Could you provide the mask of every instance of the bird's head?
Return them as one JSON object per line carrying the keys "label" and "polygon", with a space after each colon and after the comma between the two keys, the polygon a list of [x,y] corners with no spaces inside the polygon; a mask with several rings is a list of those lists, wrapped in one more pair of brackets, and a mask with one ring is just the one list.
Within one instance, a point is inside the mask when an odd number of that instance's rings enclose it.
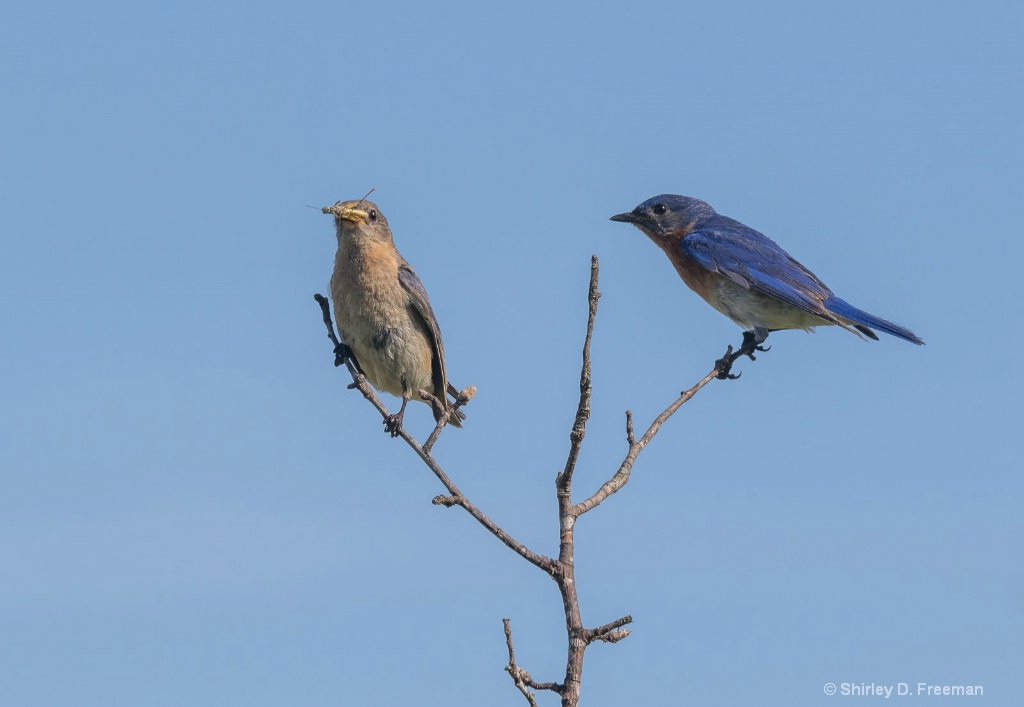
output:
{"label": "bird's head", "polygon": [[713,208],[705,202],[691,197],[669,194],[663,194],[644,201],[631,211],[610,217],[610,220],[633,224],[654,240],[660,240],[672,237],[684,237],[717,214]]}
{"label": "bird's head", "polygon": [[335,217],[339,238],[345,236],[352,237],[369,238],[375,240],[392,240],[391,230],[385,216],[373,202],[364,199],[355,201],[338,201],[335,205],[322,207],[322,213],[331,214]]}

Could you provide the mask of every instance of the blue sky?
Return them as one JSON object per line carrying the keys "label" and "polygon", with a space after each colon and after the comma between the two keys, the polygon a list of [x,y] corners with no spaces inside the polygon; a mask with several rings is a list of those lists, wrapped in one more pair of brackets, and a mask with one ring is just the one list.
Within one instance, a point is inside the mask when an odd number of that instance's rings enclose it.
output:
{"label": "blue sky", "polygon": [[[823,695],[824,683],[983,684],[985,705],[1019,704],[1024,688],[1024,573],[1021,568],[1021,329],[1017,321],[1024,173],[1023,12],[1016,3],[716,3],[528,4],[279,3],[8,4],[0,13],[3,343],[0,347],[0,706],[525,705],[506,676],[501,617],[512,618],[519,661],[539,680],[561,679],[566,648],[557,588],[460,513],[429,505],[440,486],[335,370],[312,294],[326,291],[335,245],[331,219],[307,208],[361,196],[373,186],[401,250],[426,283],[444,332],[452,381],[479,387],[464,430],[446,430],[435,453],[466,494],[515,536],[546,555],[558,551],[553,476],[564,462],[577,391],[590,255],[601,257],[601,302],[594,342],[594,412],[575,484],[581,496],[608,478],[624,455],[623,410],[633,409],[639,428],[703,375],[740,330],[684,288],[662,254],[636,229],[607,221],[655,193],[687,193],[770,235],[851,303],[910,327],[928,343],[922,349],[888,337],[870,344],[836,329],[780,333],[737,383],[713,383],[671,420],[638,461],[631,484],[577,526],[577,576],[585,624],[599,625],[629,612],[636,619],[628,641],[587,651],[584,704],[823,705],[852,699]],[[418,405],[406,420],[423,437],[430,415]]]}

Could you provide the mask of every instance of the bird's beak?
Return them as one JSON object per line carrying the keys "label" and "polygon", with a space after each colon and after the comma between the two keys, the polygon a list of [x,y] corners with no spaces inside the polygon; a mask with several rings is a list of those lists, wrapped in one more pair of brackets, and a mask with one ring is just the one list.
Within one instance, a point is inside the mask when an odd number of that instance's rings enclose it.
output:
{"label": "bird's beak", "polygon": [[324,214],[332,214],[338,218],[347,221],[364,224],[369,222],[369,217],[367,212],[353,207],[345,207],[339,204],[332,206],[326,206],[321,209]]}
{"label": "bird's beak", "polygon": [[611,216],[610,220],[618,222],[632,223],[636,223],[639,217],[633,212],[627,212]]}

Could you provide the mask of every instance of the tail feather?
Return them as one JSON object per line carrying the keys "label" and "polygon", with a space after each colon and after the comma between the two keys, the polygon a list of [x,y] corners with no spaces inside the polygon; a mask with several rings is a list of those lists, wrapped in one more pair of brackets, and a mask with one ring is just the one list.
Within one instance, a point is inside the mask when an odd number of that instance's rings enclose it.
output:
{"label": "tail feather", "polygon": [[[449,383],[446,388],[456,399],[455,403],[449,402],[446,395],[438,396],[431,398],[421,398],[425,402],[431,405],[434,419],[438,422],[447,415],[447,424],[459,428],[463,428],[462,421],[466,419],[466,413],[454,405],[467,403],[475,395],[476,389],[474,385],[461,393]],[[442,409],[441,404],[447,406]]]}
{"label": "tail feather", "polygon": [[866,326],[857,324],[853,324],[855,329],[869,338],[876,341],[880,339],[878,337],[873,330]]}
{"label": "tail feather", "polygon": [[[464,405],[470,401],[475,395],[477,390],[475,386],[470,386],[464,389],[460,390],[454,386],[450,382],[446,382],[446,392],[456,399],[456,403],[449,405],[449,411],[448,424],[460,428],[462,427],[461,422],[466,419],[466,413],[453,405]],[[442,413],[435,410],[435,420],[439,420]],[[447,398],[442,395],[442,399],[447,403]]]}
{"label": "tail feather", "polygon": [[461,421],[466,419],[466,415],[461,409],[456,409],[451,412],[448,418],[448,424],[454,427],[462,428],[462,423]]}
{"label": "tail feather", "polygon": [[848,322],[860,332],[873,339],[879,339],[871,329],[875,329],[918,345],[924,345],[923,341],[910,330],[861,310],[832,294],[824,303],[825,308],[834,315]]}

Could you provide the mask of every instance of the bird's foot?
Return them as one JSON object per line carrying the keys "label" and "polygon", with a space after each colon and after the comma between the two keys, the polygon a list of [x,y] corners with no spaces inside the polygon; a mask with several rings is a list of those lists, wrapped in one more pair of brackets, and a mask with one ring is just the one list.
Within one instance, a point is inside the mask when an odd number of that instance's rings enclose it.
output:
{"label": "bird's foot", "polygon": [[358,368],[358,363],[355,358],[353,350],[346,343],[340,343],[334,348],[333,352],[335,355],[334,366],[339,367],[344,365],[346,360],[352,360]]}
{"label": "bird's foot", "polygon": [[402,397],[402,404],[398,413],[385,416],[383,423],[386,431],[393,438],[399,436],[402,430],[402,424],[407,405],[411,396],[407,388]]}
{"label": "bird's foot", "polygon": [[733,352],[733,347],[729,345],[724,356],[715,362],[714,367],[717,371],[716,379],[725,380],[734,380],[739,378],[742,374],[731,374],[730,371],[735,360],[742,354]]}
{"label": "bird's foot", "polygon": [[737,380],[742,374],[731,374],[731,368],[735,361],[745,355],[753,361],[757,361],[754,352],[767,352],[771,348],[762,345],[769,333],[766,329],[759,328],[754,331],[744,331],[743,341],[739,349],[734,352],[731,345],[727,347],[726,354],[715,362],[715,368],[718,372],[716,378],[724,380]]}
{"label": "bird's foot", "polygon": [[743,337],[743,341],[740,348],[736,354],[736,358],[746,355],[752,360],[757,360],[753,353],[754,351],[763,352],[767,352],[771,348],[760,345],[766,340],[769,331],[762,329],[758,329],[754,331],[745,331]]}
{"label": "bird's foot", "polygon": [[386,416],[383,422],[386,432],[393,438],[399,436],[402,426],[404,415],[404,409],[398,413]]}

